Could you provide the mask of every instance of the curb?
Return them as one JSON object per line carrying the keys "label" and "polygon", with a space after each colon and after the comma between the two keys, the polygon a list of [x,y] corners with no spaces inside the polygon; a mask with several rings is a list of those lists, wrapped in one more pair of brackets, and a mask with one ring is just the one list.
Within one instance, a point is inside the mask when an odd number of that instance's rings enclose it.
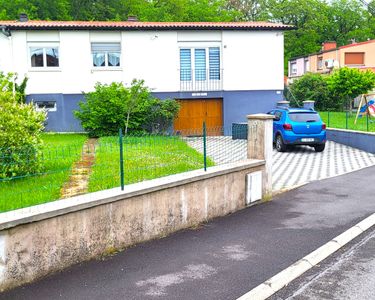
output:
{"label": "curb", "polygon": [[325,244],[290,266],[267,280],[237,299],[238,300],[262,300],[266,299],[287,285],[292,281],[304,273],[309,270],[361,234],[370,228],[375,225],[375,212],[373,214]]}

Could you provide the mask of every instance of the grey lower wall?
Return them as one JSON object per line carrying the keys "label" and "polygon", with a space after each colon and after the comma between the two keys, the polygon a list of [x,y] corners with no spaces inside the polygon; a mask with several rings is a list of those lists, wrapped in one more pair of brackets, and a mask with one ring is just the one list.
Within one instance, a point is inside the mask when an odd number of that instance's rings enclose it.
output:
{"label": "grey lower wall", "polygon": [[327,128],[327,140],[333,141],[339,143],[346,145],[366,151],[366,152],[375,153],[375,133],[372,133],[356,131],[341,129]]}
{"label": "grey lower wall", "polygon": [[[192,99],[219,98],[223,98],[223,122],[225,129],[225,134],[230,135],[232,123],[241,122],[246,122],[246,115],[257,113],[266,113],[275,107],[277,102],[283,99],[282,91],[274,90],[260,90],[258,91],[220,91],[199,93],[195,92],[154,92],[153,95],[161,99]],[[56,101],[57,106],[57,110],[48,112],[48,118],[46,126],[46,131],[63,132],[82,132],[83,129],[79,121],[74,116],[73,112],[79,108],[78,104],[83,98],[83,94],[31,94],[27,96],[27,102],[36,101]]]}
{"label": "grey lower wall", "polygon": [[[246,175],[260,170],[265,177],[265,162],[261,160],[248,160],[241,162],[208,168],[207,172],[198,170],[126,186],[125,192],[115,189],[94,193],[0,214],[0,291],[29,282],[82,261],[92,259],[116,249],[121,249],[140,242],[163,236],[181,229],[190,227],[212,218],[224,215],[245,208],[246,186]],[[265,190],[270,189],[265,179],[261,188]]]}

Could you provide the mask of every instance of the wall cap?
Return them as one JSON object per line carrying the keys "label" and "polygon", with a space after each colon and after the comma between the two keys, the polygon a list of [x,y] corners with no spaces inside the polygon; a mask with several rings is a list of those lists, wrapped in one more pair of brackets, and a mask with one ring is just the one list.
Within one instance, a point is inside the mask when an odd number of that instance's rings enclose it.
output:
{"label": "wall cap", "polygon": [[250,119],[253,120],[263,120],[274,119],[274,116],[272,115],[266,114],[262,114],[261,113],[257,114],[247,115],[247,119],[250,120]]}
{"label": "wall cap", "polygon": [[202,169],[182,173],[163,177],[155,179],[132,184],[126,186],[123,192],[119,187],[115,188],[55,201],[7,212],[0,213],[0,231],[14,227],[19,225],[42,220],[101,205],[127,199],[133,197],[174,187],[231,173],[265,165],[265,160],[247,160],[208,168],[206,172]]}
{"label": "wall cap", "polygon": [[375,136],[375,132],[359,131],[347,129],[335,128],[328,127],[327,130],[334,131],[338,131],[351,133],[358,134],[366,135]]}

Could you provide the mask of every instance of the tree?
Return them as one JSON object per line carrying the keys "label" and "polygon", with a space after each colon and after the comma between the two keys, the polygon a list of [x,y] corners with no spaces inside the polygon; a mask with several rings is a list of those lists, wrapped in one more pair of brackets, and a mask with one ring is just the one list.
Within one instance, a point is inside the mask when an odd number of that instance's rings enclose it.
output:
{"label": "tree", "polygon": [[370,91],[375,88],[375,73],[368,70],[364,72],[357,69],[353,68],[344,67],[334,71],[326,80],[328,89],[332,98],[333,98],[335,102],[336,108],[344,108],[345,105],[347,109],[350,107],[350,102],[356,97],[362,94],[368,93]]}

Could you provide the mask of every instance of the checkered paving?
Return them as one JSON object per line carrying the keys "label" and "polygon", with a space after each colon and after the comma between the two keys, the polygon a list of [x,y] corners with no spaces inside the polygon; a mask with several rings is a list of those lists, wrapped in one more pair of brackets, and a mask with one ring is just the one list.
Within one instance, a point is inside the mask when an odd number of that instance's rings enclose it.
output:
{"label": "checkered paving", "polygon": [[[288,152],[280,153],[275,150],[273,152],[273,190],[276,191],[313,181],[340,175],[370,166],[375,165],[375,155],[344,145],[330,141],[328,141],[324,152],[315,152],[313,148],[306,146],[299,146]],[[207,156],[217,164],[223,164],[246,159],[247,155],[247,140],[234,140],[230,137],[207,137]],[[203,153],[203,143],[202,138],[186,138],[188,144],[199,152]]]}

